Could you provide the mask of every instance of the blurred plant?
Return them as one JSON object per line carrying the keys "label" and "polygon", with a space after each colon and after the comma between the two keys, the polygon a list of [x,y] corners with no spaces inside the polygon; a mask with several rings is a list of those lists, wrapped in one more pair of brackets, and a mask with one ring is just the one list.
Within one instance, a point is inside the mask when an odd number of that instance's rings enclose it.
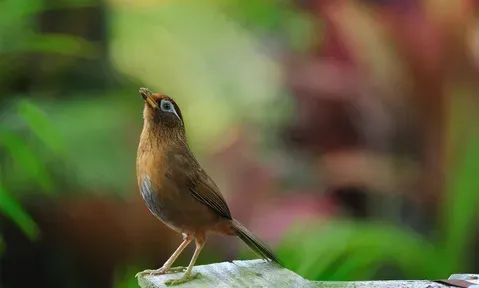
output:
{"label": "blurred plant", "polygon": [[[12,129],[13,125],[7,127],[4,123],[0,123],[0,149],[7,153],[1,153],[0,163],[4,164],[12,160],[16,167],[20,168],[23,180],[26,182],[30,179],[36,186],[38,190],[44,193],[50,194],[55,191],[54,182],[51,176],[45,168],[45,166],[35,153],[28,140],[29,135],[21,133]],[[61,148],[62,143],[53,127],[45,115],[36,106],[25,100],[21,100],[16,103],[16,111],[19,118],[25,122],[28,129],[43,142],[44,146],[56,151],[64,151]],[[14,196],[9,192],[13,190],[3,179],[4,173],[0,173],[0,212],[7,216],[20,227],[24,234],[32,240],[36,240],[39,235],[39,229],[34,221]]]}
{"label": "blurred plant", "polygon": [[[314,280],[365,280],[374,278],[378,270],[386,264],[391,264],[403,273],[402,278],[413,279],[439,279],[460,271],[468,271],[470,260],[467,252],[474,232],[471,228],[477,220],[477,204],[479,200],[479,179],[476,175],[479,167],[479,133],[470,123],[477,123],[477,119],[470,119],[474,113],[465,113],[469,106],[455,104],[452,108],[451,131],[448,139],[457,142],[457,130],[467,128],[468,132],[464,148],[458,156],[457,168],[450,169],[447,194],[442,212],[442,222],[438,228],[439,234],[431,241],[406,229],[378,223],[362,223],[343,221],[334,221],[319,229],[319,223],[303,223],[293,228],[280,246],[279,257],[285,261],[286,266],[304,277]],[[452,143],[456,148],[459,143]]]}
{"label": "blurred plant", "polygon": [[117,288],[137,288],[138,286],[138,281],[135,275],[141,270],[140,266],[134,265],[132,265],[125,268],[117,268],[115,272],[116,272],[114,278],[114,283],[112,287]]}
{"label": "blurred plant", "polygon": [[[17,199],[21,195],[28,194],[28,191],[39,191],[44,194],[50,195],[59,190],[59,180],[65,175],[57,173],[64,168],[60,163],[68,162],[73,169],[74,179],[83,179],[83,185],[98,184],[98,178],[91,178],[94,174],[103,179],[104,174],[100,173],[91,163],[92,157],[85,157],[84,150],[94,150],[89,153],[98,159],[98,153],[103,154],[103,158],[110,156],[121,161],[126,157],[116,157],[123,154],[122,146],[111,144],[117,140],[103,141],[106,145],[98,145],[99,149],[87,149],[92,147],[82,144],[86,149],[82,149],[75,145],[67,145],[67,140],[80,143],[76,137],[72,139],[70,131],[83,138],[89,133],[94,147],[96,142],[101,142],[105,130],[109,130],[113,133],[121,129],[122,121],[117,122],[117,127],[111,127],[115,122],[115,117],[106,115],[111,121],[99,121],[99,117],[103,118],[105,113],[100,113],[96,118],[93,111],[113,111],[103,108],[109,104],[108,98],[100,104],[95,101],[86,105],[90,108],[89,118],[83,119],[79,115],[75,116],[75,109],[79,112],[85,111],[67,104],[50,107],[50,111],[59,109],[65,113],[46,113],[39,107],[45,107],[46,102],[34,104],[26,100],[20,100],[7,107],[0,122],[0,149],[4,151],[0,155],[0,181],[0,212],[4,214],[19,226],[23,233],[33,240],[37,239],[40,232],[34,221],[28,214]],[[106,180],[106,185],[125,185],[124,181],[119,181],[115,175],[111,175],[111,181]],[[106,162],[107,167],[97,166],[97,168],[112,171],[111,167],[116,166],[124,167],[124,165],[119,165],[113,160]],[[61,121],[64,115],[74,119],[82,119],[81,121]],[[66,184],[74,185],[75,181],[71,181]],[[117,191],[123,191],[127,188],[123,187]],[[114,110],[116,114],[122,107]],[[99,133],[94,133],[93,126]],[[129,170],[126,167],[123,175]],[[63,127],[60,122],[67,123]],[[109,149],[111,153],[103,153]],[[123,180],[128,177],[118,177]],[[116,176],[121,172],[117,170]],[[86,170],[85,167],[93,167]],[[101,122],[102,126],[97,125]]]}
{"label": "blurred plant", "polygon": [[[0,54],[10,54],[30,52],[36,52],[57,53],[88,57],[93,55],[95,50],[93,46],[80,38],[58,34],[42,34],[34,31],[35,25],[33,17],[47,10],[63,8],[70,8],[89,5],[93,2],[88,0],[74,1],[64,1],[59,5],[60,2],[53,6],[46,6],[43,1],[27,0],[5,0],[0,3],[0,9],[2,16],[0,19]],[[0,63],[5,64],[11,64],[4,60]],[[1,72],[7,67],[2,66]]]}
{"label": "blurred plant", "polygon": [[[100,92],[102,97],[94,97],[80,101],[76,100],[82,96],[73,94],[71,100],[55,101],[42,100],[26,104],[23,100],[18,105],[17,112],[6,111],[0,121],[0,125],[9,127],[12,134],[19,135],[27,132],[30,137],[24,137],[24,144],[30,147],[43,168],[41,173],[49,173],[59,189],[60,194],[76,193],[80,190],[95,193],[107,193],[124,194],[130,192],[129,184],[134,178],[130,167],[134,167],[136,138],[130,143],[123,141],[125,136],[125,127],[139,126],[131,129],[138,131],[141,129],[141,102],[135,97],[131,97],[131,91]],[[3,171],[3,180],[17,193],[25,195],[34,190],[36,184],[24,178],[21,171],[17,171],[13,162],[8,170]],[[41,177],[42,181],[48,181],[45,177]],[[44,187],[52,184],[45,182]],[[96,96],[95,92],[90,94]],[[137,106],[131,104],[136,102]]]}
{"label": "blurred plant", "polygon": [[[304,14],[270,1],[193,1],[173,1],[140,7],[135,10],[112,7],[110,16],[112,35],[110,48],[112,62],[125,74],[141,80],[148,87],[154,90],[159,90],[174,96],[182,109],[185,120],[190,143],[199,149],[211,149],[224,135],[230,127],[238,123],[247,123],[262,129],[261,135],[274,134],[272,127],[280,126],[288,117],[291,112],[291,104],[282,85],[280,60],[284,42],[298,50],[304,50],[309,44],[313,24]],[[146,36],[150,45],[142,45]],[[201,118],[201,122],[192,120]]]}
{"label": "blurred plant", "polygon": [[[46,6],[44,2],[32,0],[7,0],[0,3],[0,51],[0,79],[8,82],[12,75],[16,75],[17,69],[29,63],[26,53],[57,53],[85,57],[91,57],[95,52],[94,47],[86,41],[76,37],[59,34],[43,34],[35,31],[36,26],[34,17],[47,10],[52,9],[90,5],[90,1],[83,0],[79,1],[67,1],[51,6]],[[51,193],[55,190],[52,178],[45,168],[46,164],[42,162],[28,141],[30,135],[23,135],[14,129],[15,124],[6,128],[3,122],[0,128],[0,146],[21,170],[22,182],[27,182],[25,176],[30,177],[42,192]],[[17,114],[25,123],[30,130],[45,146],[58,153],[64,153],[64,149],[60,146],[61,140],[46,117],[37,107],[26,101],[18,101]],[[4,172],[0,176],[0,211],[12,219],[31,240],[37,239],[39,232],[38,228],[33,220],[12,194],[12,187],[5,183]]]}
{"label": "blurred plant", "polygon": [[33,53],[54,53],[80,57],[93,57],[96,53],[95,48],[92,44],[81,38],[62,34],[40,33],[35,31],[36,25],[34,17],[47,10],[63,8],[69,8],[89,5],[93,1],[88,0],[72,1],[63,1],[59,2],[55,1],[56,5],[51,6],[47,6],[44,1],[28,0],[5,0],[0,3],[0,60],[0,81],[9,81],[13,75],[17,75],[20,68],[31,63],[30,59],[24,54]]}

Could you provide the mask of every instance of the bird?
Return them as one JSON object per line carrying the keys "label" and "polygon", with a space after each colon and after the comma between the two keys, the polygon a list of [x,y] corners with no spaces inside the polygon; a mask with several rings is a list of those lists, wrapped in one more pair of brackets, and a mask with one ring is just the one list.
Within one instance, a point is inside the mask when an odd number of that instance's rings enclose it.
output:
{"label": "bird", "polygon": [[[199,275],[191,274],[194,264],[206,242],[207,233],[213,233],[230,236],[237,236],[265,261],[283,266],[279,259],[269,247],[232,216],[229,208],[219,188],[201,166],[190,149],[187,140],[184,120],[179,107],[173,99],[167,95],[153,92],[147,88],[140,88],[139,92],[144,101],[143,116],[143,126],[137,151],[136,170],[139,191],[149,211],[171,229],[182,234],[183,240],[177,249],[165,263],[162,267],[155,270],[145,270],[138,273],[135,277],[186,271],[181,278],[167,281],[166,285],[174,285],[187,282]],[[194,239],[196,247],[188,267],[171,267],[175,261],[182,252]]]}

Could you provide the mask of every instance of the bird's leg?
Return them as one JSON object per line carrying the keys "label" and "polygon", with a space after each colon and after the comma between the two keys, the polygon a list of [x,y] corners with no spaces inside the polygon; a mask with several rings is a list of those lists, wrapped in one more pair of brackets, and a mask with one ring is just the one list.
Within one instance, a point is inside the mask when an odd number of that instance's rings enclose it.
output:
{"label": "bird's leg", "polygon": [[195,238],[196,248],[188,267],[184,275],[180,278],[176,280],[169,280],[164,283],[167,285],[176,285],[184,283],[189,281],[197,277],[200,274],[193,274],[192,276],[192,269],[200,253],[206,242],[206,238],[204,233],[197,233],[196,235],[195,233]]}
{"label": "bird's leg", "polygon": [[184,232],[183,237],[183,241],[177,249],[172,255],[165,263],[162,267],[157,270],[164,270],[164,273],[171,271],[172,272],[181,272],[185,270],[185,268],[180,266],[178,267],[171,267],[182,252],[189,244],[194,238],[195,237],[191,234],[185,234]]}
{"label": "bird's leg", "polygon": [[164,274],[170,271],[173,272],[179,272],[184,271],[185,267],[177,267],[171,268],[172,265],[178,257],[182,252],[194,238],[193,234],[189,234],[183,233],[183,241],[176,250],[164,264],[163,266],[158,269],[154,270],[145,270],[141,272],[137,273],[135,277],[146,275],[153,275]]}

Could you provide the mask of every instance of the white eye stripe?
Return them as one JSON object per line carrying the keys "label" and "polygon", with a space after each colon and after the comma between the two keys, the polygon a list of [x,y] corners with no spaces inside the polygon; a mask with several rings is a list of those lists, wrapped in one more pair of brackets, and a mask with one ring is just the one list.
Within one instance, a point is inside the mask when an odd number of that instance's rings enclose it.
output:
{"label": "white eye stripe", "polygon": [[182,123],[182,119],[181,119],[176,111],[174,106],[171,101],[164,99],[162,99],[160,104],[161,110],[165,112],[170,112],[176,115],[176,116]]}

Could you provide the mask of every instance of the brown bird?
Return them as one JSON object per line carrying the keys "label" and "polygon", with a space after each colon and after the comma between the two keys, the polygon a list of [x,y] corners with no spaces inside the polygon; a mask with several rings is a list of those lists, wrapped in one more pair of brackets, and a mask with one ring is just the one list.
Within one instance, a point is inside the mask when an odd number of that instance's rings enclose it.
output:
{"label": "brown bird", "polygon": [[259,239],[236,220],[232,218],[229,208],[219,189],[213,181],[201,167],[189,148],[185,133],[185,127],[180,109],[173,99],[163,94],[151,92],[148,88],[141,88],[139,91],[145,102],[143,114],[144,124],[139,143],[136,167],[139,189],[149,211],[169,227],[183,235],[183,241],[162,267],[156,270],[146,270],[136,275],[155,274],[183,271],[183,267],[170,268],[174,262],[188,244],[194,239],[196,244],[196,248],[185,274],[179,279],[167,282],[167,284],[180,284],[194,278],[191,273],[196,260],[205,244],[207,232],[238,236],[243,241],[264,260],[280,263],[274,253]]}

